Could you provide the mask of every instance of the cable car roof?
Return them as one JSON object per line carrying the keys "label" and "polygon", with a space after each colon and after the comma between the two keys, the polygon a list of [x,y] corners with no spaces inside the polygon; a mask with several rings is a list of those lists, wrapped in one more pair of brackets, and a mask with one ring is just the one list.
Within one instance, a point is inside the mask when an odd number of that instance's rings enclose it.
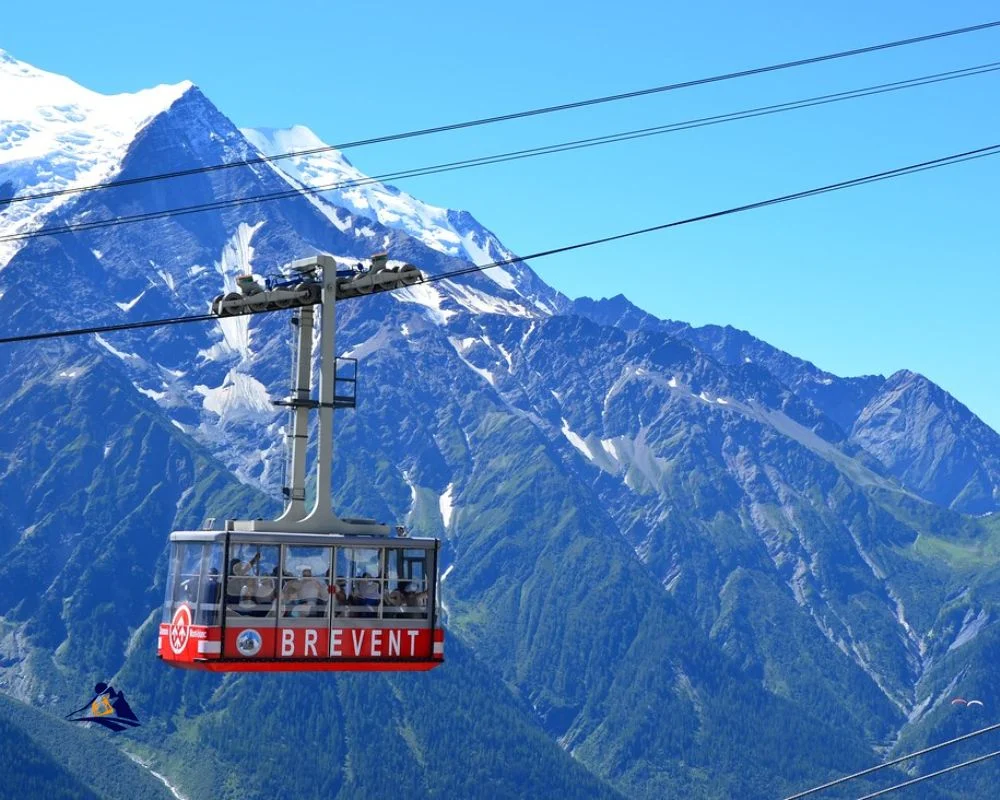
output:
{"label": "cable car roof", "polygon": [[[339,545],[356,547],[373,546],[403,546],[415,549],[434,549],[437,543],[434,538],[414,537],[393,537],[371,535],[326,533],[299,533],[256,531],[228,531],[229,542],[325,546]],[[170,534],[170,542],[188,541],[199,542],[222,542],[226,540],[227,531],[215,530],[203,530],[199,531],[175,531]]]}

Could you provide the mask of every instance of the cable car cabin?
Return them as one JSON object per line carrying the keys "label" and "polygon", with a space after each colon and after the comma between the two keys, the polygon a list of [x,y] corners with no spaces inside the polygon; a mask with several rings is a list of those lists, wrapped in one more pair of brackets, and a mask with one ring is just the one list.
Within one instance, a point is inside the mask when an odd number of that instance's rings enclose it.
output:
{"label": "cable car cabin", "polygon": [[[438,541],[391,535],[391,526],[364,519],[340,519],[331,508],[334,409],[355,408],[356,378],[338,375],[335,355],[335,301],[410,285],[420,279],[420,271],[411,265],[389,268],[386,254],[377,254],[369,270],[339,275],[335,258],[323,254],[294,262],[290,268],[298,283],[258,285],[252,275],[240,280],[244,293],[217,298],[213,311],[218,316],[300,306],[293,321],[297,343],[291,395],[274,403],[288,408],[292,419],[286,433],[290,445],[285,510],[276,520],[227,520],[224,529],[172,533],[165,603],[158,639],[158,656],[172,666],[213,671],[425,671],[443,663],[444,632],[439,626],[437,599]],[[317,411],[315,492],[312,510],[305,507],[310,411]],[[318,399],[312,397],[313,330],[315,305],[320,309],[320,361]]]}
{"label": "cable car cabin", "polygon": [[220,531],[172,532],[165,605],[159,631],[158,654],[163,661],[176,667],[214,671],[425,671],[443,663],[444,630],[439,626],[436,587],[438,544],[437,540],[327,534]]}

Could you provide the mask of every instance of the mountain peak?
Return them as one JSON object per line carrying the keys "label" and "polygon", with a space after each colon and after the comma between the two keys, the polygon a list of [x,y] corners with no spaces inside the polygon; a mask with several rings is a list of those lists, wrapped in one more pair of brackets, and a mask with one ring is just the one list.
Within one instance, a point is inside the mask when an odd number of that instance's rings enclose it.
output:
{"label": "mountain peak", "polygon": [[873,455],[899,480],[933,502],[967,513],[983,513],[996,510],[1000,497],[1000,435],[984,423],[969,409],[940,386],[921,374],[904,369],[892,374],[872,397],[857,417],[851,435],[851,440]]}
{"label": "mountain peak", "polygon": [[324,147],[328,147],[309,127],[302,125],[294,125],[289,128],[261,127],[246,129],[249,133],[256,134],[284,147],[289,152],[298,150]]}
{"label": "mountain peak", "polygon": [[[0,50],[0,95],[3,99],[4,113],[0,125],[0,166],[4,197],[65,190],[106,181],[118,172],[122,160],[135,137],[151,120],[168,109],[195,87],[189,80],[130,93],[107,95],[89,89],[64,76],[41,70]],[[6,209],[0,229],[3,234],[20,233],[38,226],[42,217],[73,197],[69,195],[33,202],[18,203]],[[8,262],[18,248],[16,242],[0,246],[0,269]]]}
{"label": "mountain peak", "polygon": [[[356,167],[337,150],[326,144],[309,127],[298,125],[289,128],[243,128],[240,133],[266,157],[297,151],[305,153],[275,161],[272,166],[294,186],[306,186],[324,191],[315,195],[317,203],[337,226],[344,224],[335,209],[377,222],[386,228],[403,233],[425,246],[446,256],[479,265],[513,261],[515,257],[494,234],[479,223],[471,214],[426,203],[395,187],[372,178]],[[540,280],[526,264],[514,262],[482,272],[492,293],[512,299],[530,315],[554,313],[565,305],[565,298]],[[417,294],[436,298],[437,290]]]}
{"label": "mountain peak", "polygon": [[144,112],[154,103],[166,103],[159,110],[164,109],[195,85],[187,79],[176,84],[165,84],[131,93],[104,94],[85,87],[65,76],[44,70],[14,57],[9,51],[0,50],[0,87],[3,91],[5,106],[5,116],[7,120],[27,108],[40,108],[51,103],[93,105],[102,101],[118,101],[118,105],[125,107],[124,99],[138,100]]}
{"label": "mountain peak", "polygon": [[640,308],[621,293],[610,298],[593,299],[588,297],[580,297],[573,301],[572,312],[588,318],[600,324],[613,326],[629,331],[660,329],[669,324],[662,321]]}

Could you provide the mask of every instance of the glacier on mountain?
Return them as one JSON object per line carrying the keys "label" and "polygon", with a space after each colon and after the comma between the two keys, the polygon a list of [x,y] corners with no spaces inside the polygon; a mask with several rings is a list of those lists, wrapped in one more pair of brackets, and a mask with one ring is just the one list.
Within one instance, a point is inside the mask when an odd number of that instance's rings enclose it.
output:
{"label": "glacier on mountain", "polygon": [[[360,171],[339,151],[332,149],[305,126],[298,125],[288,129],[244,128],[240,131],[266,157],[282,156],[271,162],[273,167],[284,174],[294,187],[331,187],[310,197],[338,227],[344,226],[337,209],[344,209],[358,216],[374,220],[388,228],[401,231],[439,252],[479,265],[515,259],[514,254],[503,246],[496,236],[481,226],[468,214],[438,207],[419,200],[391,185],[384,184]],[[515,264],[510,267],[494,267],[482,273],[501,288],[529,299],[536,312],[555,313],[561,304],[557,297],[542,297],[535,294]],[[374,236],[371,228],[361,228],[358,232]],[[304,154],[291,157],[283,157],[296,151]]]}
{"label": "glacier on mountain", "polygon": [[[0,49],[0,96],[3,100],[0,126],[0,197],[57,192],[105,182],[116,176],[127,151],[140,130],[156,116],[166,110],[194,85],[187,81],[129,93],[106,95],[87,89],[66,77],[41,70],[18,60]],[[70,194],[5,205],[0,213],[0,235],[20,234],[38,228],[43,218],[76,198]],[[22,242],[0,242],[0,269],[10,261]]]}

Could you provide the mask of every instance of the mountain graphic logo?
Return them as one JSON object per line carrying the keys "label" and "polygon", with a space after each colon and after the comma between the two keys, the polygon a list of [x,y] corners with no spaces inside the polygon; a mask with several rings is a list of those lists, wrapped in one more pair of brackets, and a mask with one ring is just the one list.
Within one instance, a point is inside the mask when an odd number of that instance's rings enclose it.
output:
{"label": "mountain graphic logo", "polygon": [[140,722],[126,700],[124,694],[116,690],[107,683],[99,682],[94,686],[94,695],[85,705],[66,716],[67,720],[75,722],[90,722],[99,724],[115,732],[139,726]]}
{"label": "mountain graphic logo", "polygon": [[254,656],[259,652],[262,646],[262,639],[259,633],[251,628],[240,633],[236,642],[237,649],[243,656]]}
{"label": "mountain graphic logo", "polygon": [[181,605],[177,610],[174,615],[170,625],[168,637],[170,646],[175,654],[180,655],[185,649],[190,637],[190,628],[192,620],[190,610],[187,605]]}

